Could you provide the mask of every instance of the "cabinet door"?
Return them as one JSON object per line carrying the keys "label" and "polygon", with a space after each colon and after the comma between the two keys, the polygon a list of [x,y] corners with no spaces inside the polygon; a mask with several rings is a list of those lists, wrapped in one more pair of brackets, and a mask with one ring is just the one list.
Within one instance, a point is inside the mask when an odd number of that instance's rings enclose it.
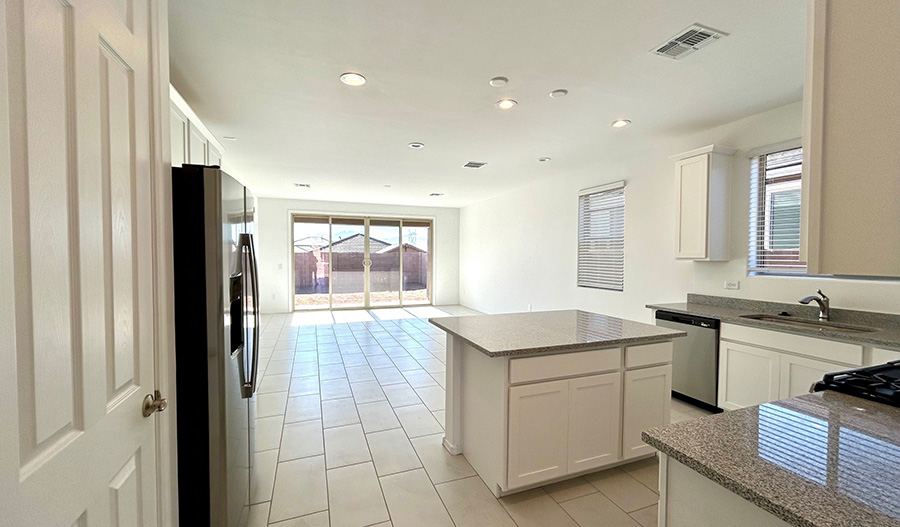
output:
{"label": "cabinet door", "polygon": [[811,385],[815,382],[821,380],[826,373],[848,370],[848,366],[803,357],[781,354],[780,359],[780,400],[809,393]]}
{"label": "cabinet door", "polygon": [[719,387],[718,398],[720,408],[731,410],[778,400],[780,393],[780,380],[779,376],[780,364],[779,353],[764,349],[721,340],[719,354]]}
{"label": "cabinet door", "polygon": [[671,397],[671,381],[672,373],[671,364],[638,370],[626,371],[624,375],[624,392],[622,444],[622,460],[656,452],[653,448],[642,441],[641,432],[648,428],[669,424]]}
{"label": "cabinet door", "polygon": [[621,374],[619,372],[572,379],[569,386],[568,451],[568,472],[572,473],[602,466],[619,460],[621,395]]}
{"label": "cabinet door", "polygon": [[514,488],[539,482],[564,475],[567,471],[567,448],[569,380],[562,380],[514,387],[510,388],[508,446],[508,487]]}
{"label": "cabinet door", "polygon": [[213,147],[212,142],[207,144],[208,153],[208,157],[207,164],[211,166],[216,165],[221,167],[221,162],[222,158],[221,154]]}
{"label": "cabinet door", "polygon": [[801,256],[808,264],[808,274],[825,274],[894,277],[900,276],[900,190],[900,119],[900,37],[900,11],[897,0],[872,0],[861,2],[809,0],[807,21],[806,80],[804,84],[803,173],[802,192],[805,252],[801,244]]}
{"label": "cabinet door", "polygon": [[677,258],[692,259],[707,259],[708,223],[709,167],[709,154],[703,154],[678,161],[676,165],[677,183]]}
{"label": "cabinet door", "polygon": [[191,124],[189,132],[189,162],[192,164],[206,165],[207,157],[207,141],[201,132]]}
{"label": "cabinet door", "polygon": [[171,166],[178,167],[187,162],[186,156],[188,136],[189,132],[188,127],[188,121],[180,111],[175,106],[170,106],[170,136]]}

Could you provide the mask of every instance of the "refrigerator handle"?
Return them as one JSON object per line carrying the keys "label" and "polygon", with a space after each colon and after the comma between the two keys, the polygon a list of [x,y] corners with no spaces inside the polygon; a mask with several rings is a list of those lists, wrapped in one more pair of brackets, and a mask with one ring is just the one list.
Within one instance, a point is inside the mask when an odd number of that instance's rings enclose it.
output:
{"label": "refrigerator handle", "polygon": [[253,319],[252,324],[252,342],[246,344],[252,349],[252,362],[250,378],[250,395],[256,392],[258,385],[259,347],[261,330],[260,325],[259,295],[258,278],[258,268],[252,234],[245,234],[241,236],[246,239],[246,246],[248,249],[248,258],[249,276],[252,302],[250,308]]}
{"label": "refrigerator handle", "polygon": [[[247,296],[253,295],[252,288],[248,294],[247,285],[251,268],[249,261],[251,245],[245,233],[239,235],[236,259],[236,271],[232,276],[233,283],[238,282],[231,287],[239,289],[238,297],[239,303],[236,310],[232,301],[232,320],[233,336],[238,330],[240,334],[239,339],[241,346],[241,369],[240,373],[241,393],[242,398],[252,398],[253,390],[252,365],[254,358],[254,352],[250,340],[253,330],[248,318],[249,310],[247,304]],[[245,268],[244,258],[249,259]]]}

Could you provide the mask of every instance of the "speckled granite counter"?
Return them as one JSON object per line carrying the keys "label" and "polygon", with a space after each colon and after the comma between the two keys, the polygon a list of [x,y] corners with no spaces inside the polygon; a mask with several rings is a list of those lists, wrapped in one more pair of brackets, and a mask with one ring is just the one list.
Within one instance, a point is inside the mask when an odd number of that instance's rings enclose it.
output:
{"label": "speckled granite counter", "polygon": [[840,309],[836,308],[830,309],[832,322],[872,328],[877,330],[863,333],[830,330],[825,328],[806,328],[787,325],[774,322],[744,318],[744,315],[764,313],[769,314],[778,314],[785,312],[797,317],[816,320],[819,307],[796,304],[790,304],[711,296],[689,294],[686,303],[647,304],[646,308],[705,317],[719,320],[724,323],[767,329],[802,335],[891,348],[900,348],[900,315]]}
{"label": "speckled granite counter", "polygon": [[643,431],[643,440],[670,457],[792,525],[807,527],[900,527],[900,409],[835,392],[822,392],[710,416]]}
{"label": "speckled granite counter", "polygon": [[451,334],[460,338],[487,355],[493,357],[582,350],[608,346],[642,344],[669,340],[687,335],[683,332],[580,310],[564,310],[560,311],[536,312],[429,319],[430,323]]}

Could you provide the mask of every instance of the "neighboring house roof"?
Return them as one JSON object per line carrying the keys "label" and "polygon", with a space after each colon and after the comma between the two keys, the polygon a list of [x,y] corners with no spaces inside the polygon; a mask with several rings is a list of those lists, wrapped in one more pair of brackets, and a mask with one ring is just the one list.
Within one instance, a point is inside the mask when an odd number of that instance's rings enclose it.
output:
{"label": "neighboring house roof", "polygon": [[[361,234],[355,234],[334,242],[330,248],[331,251],[337,253],[363,253],[365,249],[365,236]],[[324,254],[329,251],[329,245],[327,239],[317,236],[313,236],[297,240],[294,242],[295,252],[307,253],[319,248]],[[374,238],[369,238],[370,254],[382,254],[397,251],[399,246],[398,244],[393,244]],[[426,251],[409,243],[403,243],[403,252],[417,252],[424,253]]]}
{"label": "neighboring house roof", "polygon": [[[403,248],[404,252],[418,252],[423,253],[427,251],[415,246],[408,243],[404,243]],[[393,244],[383,248],[376,253],[380,254],[398,251],[398,244]],[[373,252],[371,248],[370,247],[370,252]]]}
{"label": "neighboring house roof", "polygon": [[295,252],[311,252],[316,249],[323,248],[327,248],[329,242],[326,238],[319,236],[310,236],[294,241]]}
{"label": "neighboring house roof", "polygon": [[[365,249],[365,236],[362,234],[354,234],[354,235],[344,238],[333,243],[330,250],[335,253],[364,253]],[[370,253],[376,253],[385,247],[391,245],[386,242],[370,237],[369,245],[370,249]],[[323,251],[328,249],[323,247]]]}

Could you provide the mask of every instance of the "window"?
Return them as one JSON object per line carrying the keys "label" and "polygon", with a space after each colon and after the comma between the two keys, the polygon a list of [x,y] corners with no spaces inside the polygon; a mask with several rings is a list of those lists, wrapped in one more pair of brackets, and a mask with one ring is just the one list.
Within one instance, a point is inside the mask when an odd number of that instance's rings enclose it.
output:
{"label": "window", "polygon": [[806,263],[800,260],[801,198],[801,175],[803,156],[801,148],[788,148],[752,157],[751,180],[749,250],[748,270],[752,274],[777,273],[806,274]]}
{"label": "window", "polygon": [[583,190],[579,195],[578,252],[577,286],[623,291],[624,281],[624,241],[625,197],[624,180],[616,183]]}

